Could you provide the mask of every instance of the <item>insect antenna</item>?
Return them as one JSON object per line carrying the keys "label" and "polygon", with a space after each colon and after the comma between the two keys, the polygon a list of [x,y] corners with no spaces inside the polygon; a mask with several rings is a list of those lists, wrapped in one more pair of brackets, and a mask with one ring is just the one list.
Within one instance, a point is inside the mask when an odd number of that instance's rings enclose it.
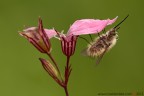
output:
{"label": "insect antenna", "polygon": [[[121,22],[116,25],[113,29],[115,29],[126,20],[129,16],[128,14]],[[119,28],[118,27],[118,29],[119,29]]]}

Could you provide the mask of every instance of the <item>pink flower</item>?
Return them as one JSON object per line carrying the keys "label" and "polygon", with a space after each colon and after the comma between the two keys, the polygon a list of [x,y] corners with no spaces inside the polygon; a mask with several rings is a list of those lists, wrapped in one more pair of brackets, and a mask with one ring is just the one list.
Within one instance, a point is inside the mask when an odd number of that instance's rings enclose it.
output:
{"label": "pink flower", "polygon": [[117,17],[111,20],[110,19],[104,20],[100,20],[96,19],[98,20],[92,19],[84,19],[75,21],[69,29],[67,34],[63,34],[58,32],[57,33],[59,36],[61,41],[61,45],[63,53],[67,56],[72,56],[74,54],[76,45],[77,38],[79,35],[90,34],[95,34],[101,32],[106,26],[111,24],[115,22],[117,18]]}
{"label": "pink flower", "polygon": [[31,27],[23,30],[23,32],[20,32],[20,35],[24,36],[27,40],[28,38],[28,41],[32,43],[40,52],[45,53],[49,53],[51,51],[51,47],[50,40],[49,39],[56,35],[56,33],[54,29],[43,29],[42,21],[39,17],[39,20],[38,27]]}
{"label": "pink flower", "polygon": [[111,25],[112,24],[116,21],[118,17],[115,18],[111,20],[110,19],[104,20],[95,19],[97,20],[93,19],[84,19],[75,21],[70,28],[67,34],[70,35],[76,35],[91,34],[95,34],[101,32],[107,25]]}
{"label": "pink flower", "polygon": [[73,55],[75,51],[76,44],[77,38],[78,37],[74,35],[68,36],[70,35],[67,35],[57,32],[58,36],[60,37],[61,43],[62,52],[67,56],[69,57]]}

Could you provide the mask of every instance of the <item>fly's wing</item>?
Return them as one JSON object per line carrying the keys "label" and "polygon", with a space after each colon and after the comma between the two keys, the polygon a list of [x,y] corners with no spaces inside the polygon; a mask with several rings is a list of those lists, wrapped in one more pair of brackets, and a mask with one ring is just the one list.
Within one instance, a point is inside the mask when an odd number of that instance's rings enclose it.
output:
{"label": "fly's wing", "polygon": [[109,45],[107,45],[104,51],[101,55],[97,57],[96,64],[99,64],[105,53],[107,52]]}
{"label": "fly's wing", "polygon": [[87,52],[87,48],[86,48],[81,51],[81,55],[84,56],[89,57],[91,59],[95,59],[95,57],[93,57],[89,56]]}
{"label": "fly's wing", "polygon": [[82,50],[81,53],[83,56],[88,56],[87,52],[87,48],[86,48]]}

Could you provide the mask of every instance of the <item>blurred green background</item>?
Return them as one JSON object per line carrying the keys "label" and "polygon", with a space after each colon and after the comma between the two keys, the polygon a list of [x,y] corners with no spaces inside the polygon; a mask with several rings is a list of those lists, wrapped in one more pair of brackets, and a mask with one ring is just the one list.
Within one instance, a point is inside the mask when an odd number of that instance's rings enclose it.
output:
{"label": "blurred green background", "polygon": [[[98,96],[98,93],[104,92],[102,93],[111,92],[109,93],[128,92],[132,93],[135,92],[144,92],[144,57],[143,53],[144,45],[143,41],[144,35],[143,27],[144,17],[144,1],[142,0],[28,0],[8,0],[1,0],[0,3],[0,54],[0,96],[65,96],[63,89],[53,81],[49,75],[43,69],[38,59],[39,57],[46,58],[48,57],[39,52],[25,39],[19,36],[18,31],[23,31],[24,25],[29,26],[37,26],[38,17],[41,16],[45,28],[51,28],[55,27],[59,31],[63,30],[67,31],[69,27],[74,21],[78,19],[89,18],[97,18],[102,19],[113,18],[119,16],[118,20],[115,24],[108,27],[107,29],[112,27],[117,24],[128,14],[130,14],[129,18],[121,25],[121,29],[119,31],[119,39],[117,45],[109,52],[105,55],[101,62],[97,67],[95,64],[95,60],[90,58],[85,57],[80,54],[83,49],[87,46],[86,42],[80,39],[78,41],[75,55],[72,57],[71,62],[73,70],[70,79],[68,88],[69,90],[70,96]],[[65,61],[66,59],[61,52],[60,45],[60,41],[52,39],[53,52],[52,52],[61,69],[64,70]],[[88,35],[83,37],[89,39]]]}

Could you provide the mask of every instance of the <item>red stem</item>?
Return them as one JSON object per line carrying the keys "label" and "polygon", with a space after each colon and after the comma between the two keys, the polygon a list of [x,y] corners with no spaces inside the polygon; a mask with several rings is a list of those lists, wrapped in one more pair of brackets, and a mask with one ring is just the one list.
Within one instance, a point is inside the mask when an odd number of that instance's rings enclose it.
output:
{"label": "red stem", "polygon": [[68,90],[66,85],[64,88],[66,95],[67,96],[69,96]]}
{"label": "red stem", "polygon": [[66,70],[65,75],[65,84],[67,85],[69,78],[69,74],[70,70],[69,66],[70,56],[67,56],[67,60],[66,67],[65,72]]}
{"label": "red stem", "polygon": [[68,89],[67,88],[69,77],[70,68],[69,67],[70,56],[67,56],[67,59],[65,71],[65,83],[64,81],[65,85],[64,87],[63,87],[65,91],[66,95],[67,96],[69,96]]}

